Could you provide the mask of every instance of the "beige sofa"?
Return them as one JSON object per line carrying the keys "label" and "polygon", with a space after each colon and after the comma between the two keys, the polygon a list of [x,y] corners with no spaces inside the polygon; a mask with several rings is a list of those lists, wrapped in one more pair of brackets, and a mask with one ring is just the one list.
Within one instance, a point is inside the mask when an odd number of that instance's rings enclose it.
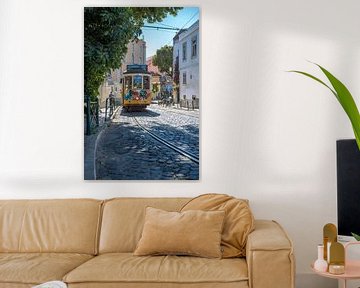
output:
{"label": "beige sofa", "polygon": [[0,200],[0,287],[28,287],[51,280],[61,280],[67,283],[69,287],[78,288],[86,287],[153,288],[239,288],[243,287],[258,288],[294,288],[294,260],[292,244],[283,229],[275,222],[267,220],[255,220],[255,230],[248,237],[246,258],[217,259],[183,256],[133,256],[133,252],[141,236],[145,207],[150,206],[170,211],[177,211],[190,199],[184,198],[117,198],[104,201],[88,199],[44,200]]}

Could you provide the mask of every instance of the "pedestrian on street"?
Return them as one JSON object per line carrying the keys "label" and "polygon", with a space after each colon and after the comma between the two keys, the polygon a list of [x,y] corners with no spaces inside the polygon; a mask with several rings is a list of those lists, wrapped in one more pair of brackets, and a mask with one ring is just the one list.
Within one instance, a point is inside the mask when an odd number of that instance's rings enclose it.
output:
{"label": "pedestrian on street", "polygon": [[115,94],[114,96],[113,91],[110,91],[109,97],[110,101],[109,99],[110,103],[110,107],[114,107],[115,105]]}

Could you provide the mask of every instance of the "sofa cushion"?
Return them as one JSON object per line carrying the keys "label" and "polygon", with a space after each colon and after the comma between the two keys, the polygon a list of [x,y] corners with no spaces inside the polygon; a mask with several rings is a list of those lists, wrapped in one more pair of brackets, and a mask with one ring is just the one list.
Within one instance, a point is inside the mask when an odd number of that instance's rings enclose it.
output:
{"label": "sofa cushion", "polygon": [[89,199],[62,199],[58,200],[0,200],[0,252],[24,252],[33,253],[44,252],[96,254],[97,249],[97,241],[102,201]]}
{"label": "sofa cushion", "polygon": [[241,257],[246,255],[246,243],[248,234],[254,229],[254,218],[252,213],[246,200],[237,199],[231,196],[223,194],[204,194],[192,199],[182,207],[181,211],[195,210],[199,209],[213,211],[222,210],[226,212],[221,242],[223,253],[222,258]]}
{"label": "sofa cushion", "polygon": [[220,250],[221,235],[225,213],[224,211],[209,211],[193,210],[182,212],[170,212],[150,207],[147,206],[144,226],[141,238],[133,255],[141,256],[148,255],[189,255],[212,258],[221,258],[221,248]]}
{"label": "sofa cushion", "polygon": [[38,284],[53,280],[61,280],[63,276],[72,270],[93,257],[93,256],[85,254],[59,253],[0,253],[0,287],[3,283],[32,284]]}
{"label": "sofa cushion", "polygon": [[152,207],[169,211],[179,211],[180,209],[190,198],[117,198],[105,201],[103,211],[99,248],[99,253],[133,252],[134,251],[139,240],[142,232],[146,207],[150,206]]}
{"label": "sofa cushion", "polygon": [[204,283],[226,283],[247,281],[248,277],[247,265],[245,260],[240,258],[228,259],[212,259],[184,256],[134,256],[130,253],[111,253],[98,256],[78,267],[64,277],[64,281],[68,283],[96,283],[103,282],[114,283],[118,282],[125,283]]}

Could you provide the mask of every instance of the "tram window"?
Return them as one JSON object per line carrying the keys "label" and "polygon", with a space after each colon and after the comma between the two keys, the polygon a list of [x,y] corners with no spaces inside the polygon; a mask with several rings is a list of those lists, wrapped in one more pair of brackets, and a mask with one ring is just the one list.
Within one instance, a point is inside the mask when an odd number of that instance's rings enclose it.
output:
{"label": "tram window", "polygon": [[140,75],[135,75],[133,78],[133,88],[136,89],[142,89],[142,76]]}
{"label": "tram window", "polygon": [[146,89],[150,89],[150,85],[149,76],[144,76],[143,79],[143,83],[144,87],[142,88]]}
{"label": "tram window", "polygon": [[132,77],[130,76],[126,76],[125,79],[125,89],[131,89],[132,87]]}

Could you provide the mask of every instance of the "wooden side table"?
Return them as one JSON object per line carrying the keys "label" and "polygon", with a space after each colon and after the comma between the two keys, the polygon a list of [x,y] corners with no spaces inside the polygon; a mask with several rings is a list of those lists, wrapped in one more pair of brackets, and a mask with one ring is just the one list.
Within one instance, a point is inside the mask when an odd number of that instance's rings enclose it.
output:
{"label": "wooden side table", "polygon": [[344,245],[345,249],[345,273],[336,275],[337,274],[332,274],[328,272],[321,272],[314,269],[314,265],[312,263],[311,267],[314,272],[319,275],[323,277],[331,278],[341,280],[343,280],[343,288],[347,288],[347,281],[350,280],[360,279],[360,259],[358,260],[348,260],[347,257],[347,248],[352,245],[360,245],[360,241],[358,242],[351,242],[347,243]]}

